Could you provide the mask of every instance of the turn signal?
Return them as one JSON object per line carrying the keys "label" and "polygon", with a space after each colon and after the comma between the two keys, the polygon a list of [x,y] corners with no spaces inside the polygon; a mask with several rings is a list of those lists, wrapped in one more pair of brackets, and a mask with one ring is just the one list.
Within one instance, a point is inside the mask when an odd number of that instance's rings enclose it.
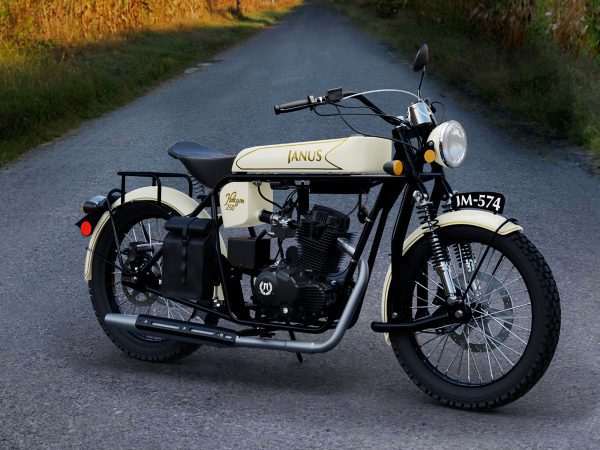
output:
{"label": "turn signal", "polygon": [[397,176],[402,174],[403,170],[403,165],[401,161],[397,160],[393,160],[384,164],[383,169],[387,174]]}
{"label": "turn signal", "polygon": [[93,228],[91,223],[87,221],[83,221],[80,226],[80,230],[82,235],[85,237],[87,237],[91,235]]}
{"label": "turn signal", "polygon": [[425,151],[423,155],[425,162],[430,163],[432,163],[435,159],[435,155],[436,157],[435,151],[431,149],[429,149]]}

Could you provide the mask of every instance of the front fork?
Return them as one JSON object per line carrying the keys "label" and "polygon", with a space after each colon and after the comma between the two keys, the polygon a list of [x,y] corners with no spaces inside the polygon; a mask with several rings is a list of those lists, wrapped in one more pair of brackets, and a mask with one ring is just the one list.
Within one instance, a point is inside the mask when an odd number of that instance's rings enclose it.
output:
{"label": "front fork", "polygon": [[[455,319],[462,319],[465,315],[468,306],[464,305],[463,292],[459,292],[453,278],[450,263],[450,256],[448,253],[447,248],[443,246],[439,236],[439,226],[436,218],[437,212],[437,208],[434,202],[429,198],[427,194],[416,190],[413,194],[413,198],[416,204],[417,214],[421,224],[425,229],[425,235],[429,240],[432,250],[433,268],[437,273],[442,283],[442,287],[446,295],[446,303],[450,306],[454,313]],[[470,243],[461,243],[454,246],[458,261],[465,273],[472,273],[475,269],[475,260],[472,252]],[[478,291],[478,285],[473,283],[474,290]]]}
{"label": "front fork", "polygon": [[415,190],[413,194],[413,198],[416,204],[417,214],[421,224],[425,229],[425,236],[429,239],[432,251],[433,266],[439,276],[446,294],[446,301],[449,305],[453,305],[461,301],[458,297],[456,288],[450,271],[449,256],[439,237],[439,226],[436,217],[436,208],[434,204],[427,195]]}

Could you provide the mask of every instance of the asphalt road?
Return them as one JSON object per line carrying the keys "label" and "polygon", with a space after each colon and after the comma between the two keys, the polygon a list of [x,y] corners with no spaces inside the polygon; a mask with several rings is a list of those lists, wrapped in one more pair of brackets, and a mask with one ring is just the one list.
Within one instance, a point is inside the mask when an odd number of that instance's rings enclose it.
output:
{"label": "asphalt road", "polygon": [[[193,140],[232,153],[253,145],[338,137],[349,133],[337,119],[322,119],[306,111],[275,118],[271,105],[342,86],[354,90],[388,87],[415,89],[418,80],[405,61],[352,27],[347,20],[323,6],[310,4],[242,45],[218,56],[218,60],[173,80],[118,111],[88,123],[59,140],[32,151],[0,173],[0,448],[267,448],[339,447],[343,448],[460,447],[598,447],[600,443],[598,316],[600,281],[600,181],[569,162],[542,158],[487,121],[485,115],[462,108],[440,80],[426,79],[425,94],[446,104],[446,116],[463,122],[470,140],[470,152],[464,167],[448,175],[457,190],[499,190],[507,195],[507,215],[519,218],[530,238],[537,244],[554,271],[563,301],[563,330],[555,359],[540,383],[525,398],[492,413],[472,413],[443,408],[423,394],[407,379],[383,338],[369,331],[369,322],[379,316],[380,289],[389,258],[384,247],[374,272],[360,324],[349,332],[338,348],[298,366],[294,355],[256,350],[224,350],[205,348],[176,364],[156,365],[131,360],[110,343],[94,319],[82,273],[85,242],[74,226],[82,200],[116,186],[118,169],[179,169],[178,163],[168,157],[163,148],[177,140]],[[399,115],[407,104],[408,98],[380,95],[374,98]],[[352,206],[352,199],[337,199],[340,210]],[[382,130],[365,121],[363,129]]]}

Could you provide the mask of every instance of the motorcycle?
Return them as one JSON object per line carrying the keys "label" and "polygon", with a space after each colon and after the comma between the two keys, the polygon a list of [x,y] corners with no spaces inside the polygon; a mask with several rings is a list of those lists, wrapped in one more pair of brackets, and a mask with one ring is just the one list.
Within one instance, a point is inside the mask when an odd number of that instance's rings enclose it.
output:
{"label": "motorcycle", "polygon": [[[392,89],[356,93],[333,88],[327,94],[275,106],[276,115],[307,109],[323,116],[339,116],[356,134],[348,138],[252,147],[231,156],[192,142],[179,142],[168,149],[168,154],[182,162],[189,174],[157,172],[118,172],[122,184],[104,196],[96,196],[83,204],[84,217],[77,223],[83,235],[90,238],[85,259],[85,275],[97,320],[115,345],[134,359],[163,363],[189,355],[201,345],[269,349],[295,353],[301,363],[304,355],[331,351],[357,322],[390,212],[399,204],[390,243],[391,260],[382,291],[381,320],[371,324],[372,331],[383,334],[405,372],[422,391],[446,405],[466,409],[491,409],[514,401],[531,389],[548,368],[558,343],[560,328],[560,298],[550,267],[516,221],[502,216],[505,196],[494,192],[454,192],[443,171],[461,166],[467,152],[467,139],[463,127],[454,120],[438,123],[436,103],[420,96],[429,49],[422,45],[412,67],[421,74],[417,93]],[[366,96],[376,92],[397,92],[414,97],[404,116],[388,115]],[[391,126],[391,137],[358,132],[347,120],[348,115],[374,115]],[[356,196],[356,207],[348,213],[310,202],[311,194]],[[127,192],[126,184],[133,177],[152,179],[152,185]],[[187,185],[187,193],[163,185],[165,180],[180,180]],[[329,333],[325,340],[296,339],[297,332],[307,335]],[[358,237],[349,231],[354,212],[362,229]],[[376,188],[379,194],[369,210],[363,197]],[[408,235],[409,222],[415,210],[421,226]],[[223,238],[223,229],[243,230],[248,235]]]}

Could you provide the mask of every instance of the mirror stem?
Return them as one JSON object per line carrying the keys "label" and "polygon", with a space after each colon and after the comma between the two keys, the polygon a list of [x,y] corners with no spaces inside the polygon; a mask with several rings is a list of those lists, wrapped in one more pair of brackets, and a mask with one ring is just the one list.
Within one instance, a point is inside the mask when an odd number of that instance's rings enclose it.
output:
{"label": "mirror stem", "polygon": [[421,92],[421,88],[425,74],[425,67],[423,67],[422,73],[418,87],[417,94],[420,100],[421,96],[420,94]]}

